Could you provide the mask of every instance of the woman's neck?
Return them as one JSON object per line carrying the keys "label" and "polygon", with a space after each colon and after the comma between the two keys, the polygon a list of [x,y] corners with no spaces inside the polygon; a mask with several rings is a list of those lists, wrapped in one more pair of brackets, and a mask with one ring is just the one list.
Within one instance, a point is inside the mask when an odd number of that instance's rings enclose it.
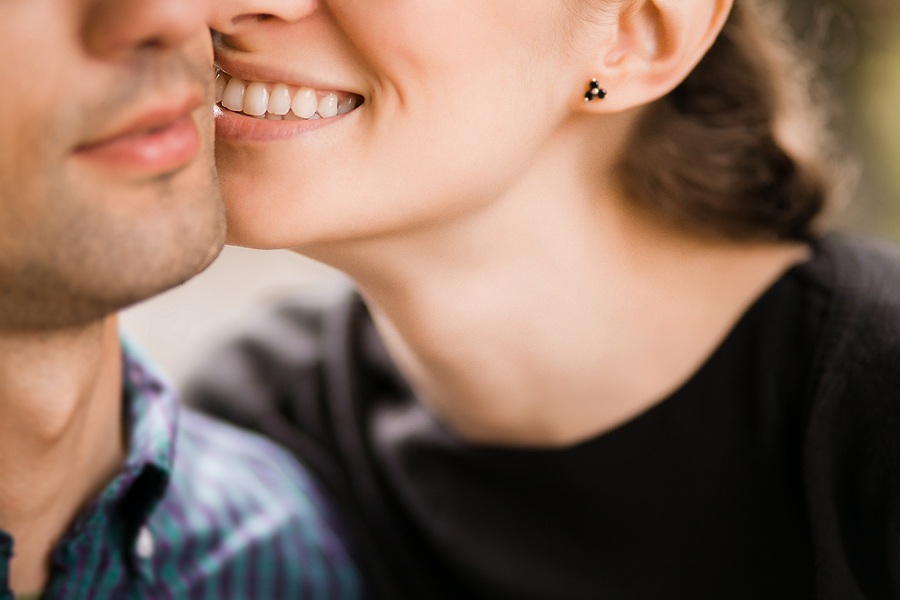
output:
{"label": "woman's neck", "polygon": [[536,169],[506,197],[473,215],[426,230],[341,247],[340,253],[325,251],[313,256],[345,271],[357,282],[394,360],[412,383],[422,400],[462,437],[482,443],[559,446],[571,444],[615,427],[667,397],[703,363],[747,308],[785,270],[809,252],[801,245],[729,243],[689,236],[640,213],[622,192],[588,183],[605,180],[601,175],[564,169],[575,161],[561,160]]}

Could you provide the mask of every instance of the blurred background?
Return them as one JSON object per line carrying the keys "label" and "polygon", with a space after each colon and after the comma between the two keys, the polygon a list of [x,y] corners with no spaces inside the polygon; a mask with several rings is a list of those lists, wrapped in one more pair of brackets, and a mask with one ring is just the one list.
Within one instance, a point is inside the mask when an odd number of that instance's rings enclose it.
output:
{"label": "blurred background", "polygon": [[[844,149],[860,166],[860,181],[853,202],[840,214],[839,224],[842,228],[900,240],[900,0],[788,0],[789,18],[820,69],[836,113],[835,128]],[[155,358],[178,385],[203,354],[261,306],[285,296],[326,290],[341,277],[330,269],[288,252],[263,252],[227,247],[218,260],[204,273],[179,288],[123,313],[123,329]]]}

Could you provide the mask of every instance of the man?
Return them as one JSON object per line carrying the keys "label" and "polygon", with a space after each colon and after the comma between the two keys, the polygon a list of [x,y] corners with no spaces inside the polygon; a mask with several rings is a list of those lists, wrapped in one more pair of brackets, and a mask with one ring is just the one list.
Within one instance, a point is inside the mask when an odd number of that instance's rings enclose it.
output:
{"label": "man", "polygon": [[0,145],[0,599],[35,597],[75,599],[134,598],[353,598],[359,593],[356,572],[315,484],[288,455],[267,442],[179,409],[165,383],[132,350],[120,348],[115,310],[181,283],[205,267],[222,248],[224,224],[212,159],[211,53],[204,0],[1,0],[0,5],[0,48],[3,52]]}

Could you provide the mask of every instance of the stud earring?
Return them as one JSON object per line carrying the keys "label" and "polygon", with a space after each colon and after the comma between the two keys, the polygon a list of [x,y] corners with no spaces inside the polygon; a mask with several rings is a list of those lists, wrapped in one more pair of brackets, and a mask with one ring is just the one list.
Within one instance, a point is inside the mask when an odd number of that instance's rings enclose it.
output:
{"label": "stud earring", "polygon": [[585,95],[585,102],[590,102],[597,99],[601,100],[607,97],[607,90],[600,88],[597,79],[592,79],[589,84],[589,88]]}

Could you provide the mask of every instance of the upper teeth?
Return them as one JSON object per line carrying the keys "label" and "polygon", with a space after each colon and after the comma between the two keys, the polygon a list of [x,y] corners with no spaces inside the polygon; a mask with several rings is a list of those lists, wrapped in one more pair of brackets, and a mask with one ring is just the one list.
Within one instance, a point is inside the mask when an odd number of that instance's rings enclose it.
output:
{"label": "upper teeth", "polygon": [[307,87],[295,88],[282,83],[265,83],[244,81],[217,69],[216,78],[216,102],[233,112],[242,112],[251,116],[277,120],[287,120],[328,118],[350,112],[361,104],[361,97],[356,95],[344,92],[323,92]]}

